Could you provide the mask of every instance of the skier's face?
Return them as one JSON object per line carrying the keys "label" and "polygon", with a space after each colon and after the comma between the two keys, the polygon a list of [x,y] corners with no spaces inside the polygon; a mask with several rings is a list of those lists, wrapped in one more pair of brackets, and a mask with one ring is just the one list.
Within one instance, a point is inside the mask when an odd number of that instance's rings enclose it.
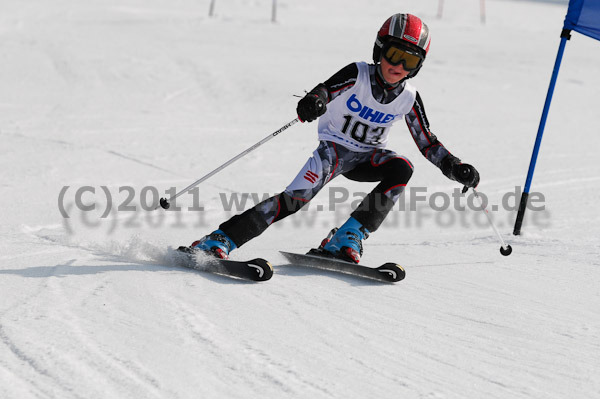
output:
{"label": "skier's face", "polygon": [[397,66],[392,65],[382,57],[381,62],[381,70],[383,78],[390,84],[394,84],[405,78],[409,75],[409,72],[405,70],[402,64],[396,65]]}

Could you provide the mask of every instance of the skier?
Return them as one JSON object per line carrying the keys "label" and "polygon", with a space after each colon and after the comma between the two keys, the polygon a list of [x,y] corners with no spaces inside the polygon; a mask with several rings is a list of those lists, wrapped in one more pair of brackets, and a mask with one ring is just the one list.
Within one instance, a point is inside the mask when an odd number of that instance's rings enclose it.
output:
{"label": "skier", "polygon": [[300,122],[310,122],[319,118],[318,131],[319,145],[296,177],[284,191],[221,224],[217,230],[192,244],[191,249],[210,253],[226,260],[230,252],[262,233],[272,224],[300,210],[330,181],[340,175],[355,181],[379,183],[351,214],[349,219],[338,229],[333,229],[317,250],[319,254],[358,263],[363,252],[362,241],[378,229],[403,192],[413,172],[413,165],[408,159],[386,148],[390,126],[403,117],[416,144],[424,156],[448,177],[467,187],[476,187],[479,181],[479,174],[473,166],[463,163],[448,151],[430,130],[420,95],[407,80],[417,75],[425,60],[430,46],[430,33],[426,24],[412,14],[395,14],[386,20],[378,32],[373,50],[373,65],[363,62],[351,63],[309,92],[297,104],[297,114]]}

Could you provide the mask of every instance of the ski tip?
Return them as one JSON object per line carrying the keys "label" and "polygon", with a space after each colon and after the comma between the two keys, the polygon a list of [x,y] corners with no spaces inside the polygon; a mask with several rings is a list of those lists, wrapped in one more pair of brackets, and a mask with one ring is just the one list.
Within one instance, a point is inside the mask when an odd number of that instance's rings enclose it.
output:
{"label": "ski tip", "polygon": [[256,269],[256,274],[251,278],[255,281],[265,281],[270,280],[273,275],[273,268],[271,264],[266,260],[261,258],[257,258],[252,260],[248,262],[248,267]]}
{"label": "ski tip", "polygon": [[377,268],[378,271],[384,276],[386,280],[392,282],[396,282],[400,281],[404,279],[406,274],[403,267],[395,263],[387,263]]}

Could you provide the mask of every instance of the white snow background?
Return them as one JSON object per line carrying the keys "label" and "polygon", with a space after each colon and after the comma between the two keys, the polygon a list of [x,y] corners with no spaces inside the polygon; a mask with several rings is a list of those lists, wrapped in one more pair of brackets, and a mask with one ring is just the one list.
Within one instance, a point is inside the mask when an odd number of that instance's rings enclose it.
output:
{"label": "white snow background", "polygon": [[[521,237],[512,236],[515,194],[505,210],[501,198],[523,185],[567,9],[566,4],[491,0],[486,3],[487,23],[479,23],[479,1],[445,1],[443,18],[437,19],[437,1],[279,1],[277,23],[271,23],[271,1],[246,0],[216,1],[215,16],[208,18],[209,0],[56,0],[51,2],[3,0],[0,16],[0,144],[1,148],[0,305],[0,398],[600,398],[600,238],[599,87],[600,43],[576,33],[567,45],[532,187],[544,196],[545,211],[528,211]],[[141,197],[183,188],[294,118],[298,97],[352,61],[370,61],[375,33],[386,18],[397,12],[412,12],[428,22],[433,36],[429,58],[414,83],[423,97],[433,131],[451,152],[480,170],[480,189],[497,208],[493,218],[514,251],[510,257],[500,256],[498,240],[479,209],[435,211],[423,200],[415,211],[394,211],[381,229],[365,241],[364,265],[395,261],[405,266],[408,277],[398,284],[382,284],[333,273],[306,270],[286,264],[278,250],[307,251],[348,216],[353,198],[329,212],[331,188],[347,188],[351,194],[370,191],[373,185],[336,178],[306,210],[284,220],[233,254],[236,259],[263,257],[273,262],[275,273],[270,282],[254,283],[171,266],[170,248],[192,243],[232,215],[221,203],[239,193],[274,194],[283,190],[317,146],[316,123],[296,125],[200,186],[198,192],[180,197],[181,212],[143,211]],[[449,195],[459,187],[421,156],[402,121],[392,129],[389,147],[411,159],[416,169],[409,186]],[[83,205],[96,205],[96,210],[80,211],[74,204],[77,189],[95,187],[82,195]],[[130,204],[136,212],[115,209]],[[71,218],[61,216],[60,203]],[[206,211],[187,210],[197,204]]]}

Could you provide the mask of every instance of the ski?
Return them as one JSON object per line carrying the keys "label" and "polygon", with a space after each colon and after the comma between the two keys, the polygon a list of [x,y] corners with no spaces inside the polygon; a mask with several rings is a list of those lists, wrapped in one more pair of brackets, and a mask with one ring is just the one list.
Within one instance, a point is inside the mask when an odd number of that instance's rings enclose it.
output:
{"label": "ski", "polygon": [[272,277],[273,273],[272,265],[264,259],[259,258],[246,261],[227,260],[214,257],[208,254],[204,255],[187,247],[182,246],[177,250],[180,255],[181,262],[181,266],[205,272],[230,276],[253,281],[267,281]]}
{"label": "ski", "polygon": [[[319,269],[344,273],[385,282],[397,282],[405,279],[405,271],[400,265],[393,263],[387,263],[379,267],[375,268],[368,267],[330,257],[319,255],[312,253],[302,254],[279,251],[292,265]],[[313,249],[311,251],[318,251]]]}

